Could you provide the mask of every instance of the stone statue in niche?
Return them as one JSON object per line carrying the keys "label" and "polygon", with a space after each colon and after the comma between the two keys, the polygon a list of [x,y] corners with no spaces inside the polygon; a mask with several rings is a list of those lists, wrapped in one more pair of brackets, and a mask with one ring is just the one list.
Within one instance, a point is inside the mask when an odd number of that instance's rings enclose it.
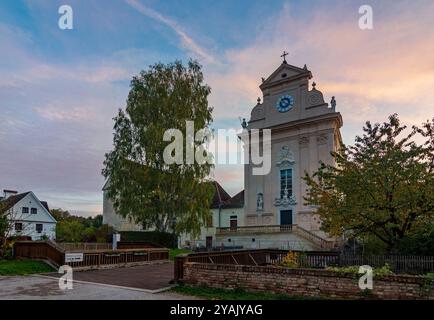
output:
{"label": "stone statue in niche", "polygon": [[258,212],[259,210],[263,210],[264,206],[263,194],[262,193],[258,193],[257,198],[257,208]]}

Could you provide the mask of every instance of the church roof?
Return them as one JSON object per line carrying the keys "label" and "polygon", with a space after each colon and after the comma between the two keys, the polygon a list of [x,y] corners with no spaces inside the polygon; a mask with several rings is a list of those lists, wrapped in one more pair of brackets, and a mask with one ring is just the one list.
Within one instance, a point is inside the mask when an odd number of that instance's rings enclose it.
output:
{"label": "church roof", "polygon": [[215,192],[213,198],[211,206],[211,208],[218,208],[229,200],[230,200],[231,197],[217,181],[214,181],[213,183],[215,188]]}
{"label": "church roof", "polygon": [[302,68],[288,64],[285,60],[268,78],[264,80],[260,86],[259,86],[261,90],[286,82],[292,81],[299,78],[305,78],[311,79],[312,75],[311,71],[307,69],[306,65]]}
{"label": "church roof", "polygon": [[219,207],[227,209],[228,208],[242,208],[244,205],[244,190],[236,194],[235,196],[231,197],[217,181],[213,181],[215,187],[215,191],[213,199],[211,206],[212,209],[218,209]]}
{"label": "church roof", "polygon": [[244,206],[244,190],[242,190],[231,198],[223,207],[224,208],[243,208]]}

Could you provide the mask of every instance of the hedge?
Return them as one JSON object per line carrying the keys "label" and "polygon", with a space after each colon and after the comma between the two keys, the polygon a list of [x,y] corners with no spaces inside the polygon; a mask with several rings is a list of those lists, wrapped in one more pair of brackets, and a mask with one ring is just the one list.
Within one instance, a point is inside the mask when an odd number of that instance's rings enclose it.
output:
{"label": "hedge", "polygon": [[165,232],[153,231],[121,231],[121,242],[148,242],[163,246],[169,248],[177,248],[177,239],[176,235],[169,233]]}

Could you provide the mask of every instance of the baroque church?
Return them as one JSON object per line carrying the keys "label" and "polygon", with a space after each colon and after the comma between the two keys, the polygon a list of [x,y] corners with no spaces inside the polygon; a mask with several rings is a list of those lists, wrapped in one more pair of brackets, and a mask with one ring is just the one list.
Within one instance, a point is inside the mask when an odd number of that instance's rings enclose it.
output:
{"label": "baroque church", "polygon": [[[179,246],[253,248],[275,248],[301,250],[329,250],[338,244],[337,239],[330,238],[320,229],[321,221],[315,213],[315,208],[304,204],[303,197],[306,191],[306,184],[302,178],[306,172],[311,174],[318,169],[321,161],[327,164],[334,164],[330,152],[339,150],[342,140],[340,132],[343,122],[341,114],[336,111],[336,100],[332,96],[330,104],[325,102],[322,92],[317,89],[315,82],[311,82],[312,74],[305,64],[302,68],[287,64],[285,51],[281,65],[259,85],[263,96],[252,109],[249,121],[243,121],[244,134],[248,134],[253,129],[271,129],[271,170],[265,175],[253,175],[254,164],[248,163],[244,165],[244,190],[231,197],[217,181],[215,181],[215,192],[211,209],[213,219],[203,228],[199,239],[192,239],[187,235],[180,236]],[[141,230],[141,228],[133,222],[116,214],[103,188],[104,196],[103,212],[104,222],[112,226],[119,231]]]}

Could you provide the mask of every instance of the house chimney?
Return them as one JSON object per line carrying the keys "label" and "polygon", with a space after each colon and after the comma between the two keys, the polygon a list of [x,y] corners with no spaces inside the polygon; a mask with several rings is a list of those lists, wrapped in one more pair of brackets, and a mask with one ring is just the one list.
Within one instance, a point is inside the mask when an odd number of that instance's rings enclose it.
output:
{"label": "house chimney", "polygon": [[17,194],[18,192],[14,190],[9,190],[5,189],[3,190],[4,194],[4,199],[10,198],[9,197]]}

